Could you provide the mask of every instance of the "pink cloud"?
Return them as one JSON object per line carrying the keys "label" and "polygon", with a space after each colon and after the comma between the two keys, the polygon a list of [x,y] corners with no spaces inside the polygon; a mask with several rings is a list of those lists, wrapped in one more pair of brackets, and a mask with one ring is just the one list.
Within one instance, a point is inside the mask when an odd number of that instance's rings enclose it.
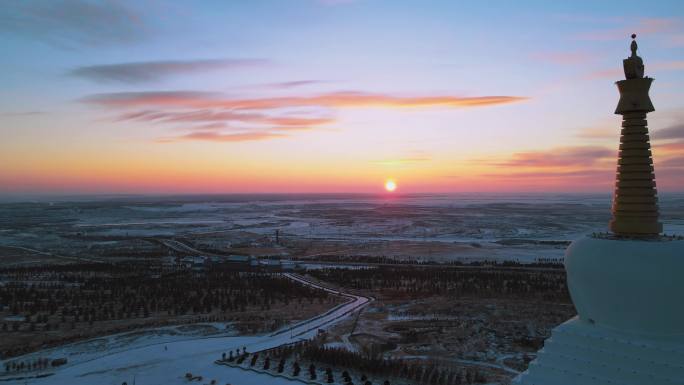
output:
{"label": "pink cloud", "polygon": [[339,108],[362,107],[394,107],[398,108],[417,107],[472,107],[505,104],[524,101],[530,98],[518,96],[486,96],[466,97],[437,95],[433,96],[400,96],[352,91],[344,92],[335,92],[311,96],[293,96],[258,98],[248,99],[219,97],[215,94],[201,92],[173,91],[171,92],[136,92],[93,95],[82,100],[86,102],[111,107],[157,107],[180,108],[219,108],[239,110],[252,110],[275,109],[298,107],[317,107]]}
{"label": "pink cloud", "polygon": [[586,167],[591,166],[601,160],[610,158],[616,156],[616,152],[605,147],[595,146],[579,146],[575,147],[568,147],[558,148],[542,151],[515,153],[507,160],[499,162],[489,162],[489,164],[503,167],[524,168],[528,167],[545,168],[572,167]]}
{"label": "pink cloud", "polygon": [[[596,146],[580,146],[551,149],[540,151],[513,154],[509,159],[499,162],[489,162],[488,164],[497,167],[494,172],[479,175],[485,178],[493,178],[502,183],[521,185],[528,187],[541,186],[559,186],[568,185],[568,180],[572,180],[574,185],[582,184],[591,189],[601,186],[608,188],[614,180],[617,156],[617,150]],[[668,189],[681,189],[681,178],[684,173],[684,159],[681,154],[684,153],[684,141],[661,143],[653,146],[657,153],[654,159],[658,184]]]}
{"label": "pink cloud", "polygon": [[646,35],[666,32],[670,32],[676,28],[681,24],[678,19],[670,18],[645,18],[639,20],[628,27],[608,29],[586,32],[578,35],[577,38],[581,40],[606,41],[611,41],[615,40],[628,39],[633,32],[639,35]]}
{"label": "pink cloud", "polygon": [[[657,62],[646,63],[645,68],[646,75],[653,74],[654,72],[667,71],[679,71],[684,70],[684,61],[655,61]],[[594,71],[586,75],[584,79],[590,80],[608,78],[618,80],[625,77],[622,68],[616,67],[611,69]]]}
{"label": "pink cloud", "polygon": [[370,161],[373,163],[385,166],[397,166],[417,163],[428,162],[432,160],[430,157],[406,157],[408,158],[390,159]]}
{"label": "pink cloud", "polygon": [[587,52],[540,52],[532,55],[532,58],[535,60],[552,63],[552,64],[567,65],[585,64],[595,59],[595,55],[591,54]]}
{"label": "pink cloud", "polygon": [[298,80],[296,81],[291,81],[281,82],[266,84],[266,87],[280,89],[289,89],[299,87],[324,83],[324,81],[318,80]]}
{"label": "pink cloud", "polygon": [[624,73],[622,69],[618,68],[610,68],[612,69],[599,70],[588,73],[584,77],[585,80],[608,79],[613,79],[618,80],[622,77],[624,77]]}
{"label": "pink cloud", "polygon": [[661,161],[656,161],[656,166],[661,167],[673,168],[677,168],[684,169],[684,156],[677,156],[673,157],[667,158]]}
{"label": "pink cloud", "polygon": [[684,152],[684,140],[674,142],[666,143],[660,143],[654,144],[654,148],[658,149],[656,150],[661,150],[665,152]]}
{"label": "pink cloud", "polygon": [[684,60],[680,60],[678,61],[667,61],[655,62],[651,64],[650,65],[651,68],[655,70],[661,70],[666,71],[671,70],[673,71],[684,70]]}
{"label": "pink cloud", "polygon": [[[252,98],[232,98],[213,93],[188,91],[173,91],[169,92],[131,92],[93,95],[83,99],[84,102],[119,111],[118,121],[140,121],[167,124],[189,124],[186,128],[200,131],[179,137],[161,138],[162,142],[185,140],[205,140],[227,142],[235,142],[249,140],[263,140],[283,136],[277,131],[307,130],[336,122],[333,117],[301,112],[303,108],[308,110],[317,109],[326,111],[338,108],[369,107],[404,108],[433,107],[448,107],[452,108],[485,106],[512,103],[526,100],[526,97],[512,96],[485,96],[465,97],[442,95],[414,96],[405,96],[360,92],[334,92],[310,96],[291,96]],[[209,131],[205,130],[206,123],[222,123],[246,132],[222,134],[216,131],[215,126],[209,127]]]}
{"label": "pink cloud", "polygon": [[652,132],[651,137],[654,139],[684,139],[684,123],[675,125],[660,129]]}
{"label": "pink cloud", "polygon": [[513,180],[522,178],[525,179],[568,179],[566,178],[581,179],[603,180],[611,183],[615,171],[611,169],[598,170],[586,169],[582,170],[570,171],[518,171],[512,170],[508,172],[485,174],[482,176],[500,179],[513,179]]}
{"label": "pink cloud", "polygon": [[186,141],[199,141],[222,142],[240,142],[266,140],[269,139],[285,137],[287,135],[269,132],[257,132],[235,133],[224,134],[211,131],[203,131],[201,132],[194,132],[179,136],[162,138],[158,139],[157,142],[162,143],[168,143]]}
{"label": "pink cloud", "polygon": [[618,138],[620,134],[619,128],[613,127],[589,127],[581,130],[577,135],[579,138],[594,139]]}
{"label": "pink cloud", "polygon": [[299,126],[304,127],[318,126],[333,123],[336,119],[323,117],[281,116],[272,116],[260,113],[235,112],[227,110],[214,111],[214,110],[203,109],[194,111],[180,112],[175,112],[151,110],[145,110],[126,113],[119,116],[117,120],[124,121],[129,120],[168,123],[211,122],[238,122],[282,126],[286,128]]}
{"label": "pink cloud", "polygon": [[680,33],[669,37],[667,43],[669,46],[676,47],[684,46],[684,33]]}

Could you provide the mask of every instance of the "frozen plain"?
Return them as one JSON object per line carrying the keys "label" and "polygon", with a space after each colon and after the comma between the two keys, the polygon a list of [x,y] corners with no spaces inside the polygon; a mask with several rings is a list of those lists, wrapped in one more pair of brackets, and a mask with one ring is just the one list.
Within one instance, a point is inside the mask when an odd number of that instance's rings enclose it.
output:
{"label": "frozen plain", "polygon": [[[112,352],[81,349],[74,350],[67,346],[50,350],[50,355],[69,357],[70,363],[47,377],[18,379],[6,383],[58,385],[94,384],[119,385],[124,382],[153,385],[158,384],[186,384],[185,373],[202,376],[205,382],[215,379],[218,384],[248,385],[269,384],[292,384],[293,381],[220,365],[213,363],[225,352],[246,348],[248,352],[254,352],[287,344],[314,337],[319,329],[324,329],[333,325],[370,302],[370,298],[344,293],[339,293],[350,300],[321,315],[269,334],[257,336],[227,337],[209,337],[190,339],[183,337],[170,338],[166,336],[157,337],[151,336]],[[338,292],[317,285],[292,274],[285,274],[291,279],[310,286],[336,293]],[[47,352],[36,352],[26,357],[39,357]],[[80,346],[87,345],[79,342]]]}

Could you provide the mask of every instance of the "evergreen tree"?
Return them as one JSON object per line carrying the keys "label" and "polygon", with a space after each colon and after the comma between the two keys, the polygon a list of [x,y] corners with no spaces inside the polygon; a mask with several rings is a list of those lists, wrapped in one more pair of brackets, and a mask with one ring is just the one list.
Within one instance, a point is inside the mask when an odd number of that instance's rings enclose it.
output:
{"label": "evergreen tree", "polygon": [[312,362],[309,367],[309,372],[311,381],[316,379],[316,368],[314,364]]}

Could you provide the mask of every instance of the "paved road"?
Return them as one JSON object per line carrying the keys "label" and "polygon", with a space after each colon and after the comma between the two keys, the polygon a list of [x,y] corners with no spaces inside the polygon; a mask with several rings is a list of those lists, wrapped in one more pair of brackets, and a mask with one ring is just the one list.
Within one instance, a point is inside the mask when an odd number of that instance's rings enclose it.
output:
{"label": "paved road", "polygon": [[[340,250],[317,253],[304,256],[298,256],[295,262],[305,264],[329,265],[333,267],[342,265],[347,266],[360,266],[364,267],[371,266],[410,267],[408,266],[423,268],[437,268],[441,269],[448,268],[466,270],[512,270],[535,271],[550,271],[554,272],[564,270],[561,265],[553,267],[541,266],[527,266],[523,265],[519,266],[489,265],[461,265],[437,263],[392,263],[370,262],[336,261],[308,259],[306,258],[340,254],[354,249],[344,249]],[[203,255],[217,255],[195,249],[179,241],[171,239],[159,239],[159,241],[167,247],[173,250],[190,254]]]}
{"label": "paved road", "polygon": [[105,261],[93,258],[66,256],[55,254],[51,252],[42,251],[30,248],[19,246],[2,246],[4,247],[17,249],[32,252],[41,255],[72,261],[82,262],[97,263],[106,263]]}
{"label": "paved road", "polygon": [[192,247],[181,242],[173,239],[159,239],[158,241],[162,243],[165,246],[175,251],[189,254],[200,255],[216,255],[214,254],[205,252],[192,248]]}
{"label": "paved road", "polygon": [[405,267],[428,268],[446,269],[467,270],[480,270],[491,271],[495,270],[502,271],[528,271],[551,272],[557,272],[564,271],[564,267],[560,266],[556,267],[545,267],[521,265],[517,266],[493,265],[462,265],[443,263],[392,263],[370,262],[362,262],[346,261],[304,260],[294,259],[295,263],[314,265],[329,266],[333,268],[341,266],[360,267],[367,267],[371,266],[378,267],[394,267],[401,268]]}
{"label": "paved road", "polygon": [[187,384],[184,375],[188,372],[202,376],[206,379],[203,383],[207,383],[212,379],[216,379],[218,384],[249,385],[292,385],[291,381],[214,364],[223,352],[244,348],[252,352],[275,347],[314,337],[319,329],[329,327],[368,304],[372,299],[365,297],[338,291],[310,281],[301,276],[287,273],[282,275],[296,282],[345,297],[348,301],[320,315],[270,334],[258,336],[201,338],[160,344],[152,342],[146,345],[100,356],[90,360],[75,364],[57,371],[55,375],[44,378],[17,381],[16,384],[75,385],[85,384],[120,385],[124,382],[148,385],[157,384]]}

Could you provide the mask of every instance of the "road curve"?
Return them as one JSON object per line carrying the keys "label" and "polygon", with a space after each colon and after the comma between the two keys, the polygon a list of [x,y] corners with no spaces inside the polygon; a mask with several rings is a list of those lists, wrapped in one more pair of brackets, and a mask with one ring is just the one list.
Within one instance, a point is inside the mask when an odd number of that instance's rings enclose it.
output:
{"label": "road curve", "polygon": [[98,357],[74,364],[59,370],[53,375],[43,378],[23,379],[16,384],[75,385],[89,385],[94,383],[106,385],[119,385],[124,382],[150,385],[159,384],[187,384],[184,376],[187,372],[202,376],[206,379],[215,379],[221,384],[260,385],[266,383],[270,385],[291,385],[291,381],[281,378],[275,378],[212,363],[224,353],[245,347],[251,353],[307,339],[313,338],[319,329],[331,326],[370,303],[373,299],[366,297],[339,291],[311,281],[297,274],[284,273],[283,276],[298,283],[347,298],[348,301],[324,313],[267,335],[238,337],[209,337],[164,343],[153,343],[112,353],[104,353]]}
{"label": "road curve", "polygon": [[312,330],[325,327],[345,316],[367,305],[373,299],[366,297],[342,292],[311,281],[299,275],[290,273],[284,273],[283,276],[298,283],[344,297],[348,299],[346,303],[339,305],[323,314],[311,318],[307,320],[291,326],[286,329],[282,329],[271,335],[274,336],[285,332],[289,332],[294,336],[300,335]]}

